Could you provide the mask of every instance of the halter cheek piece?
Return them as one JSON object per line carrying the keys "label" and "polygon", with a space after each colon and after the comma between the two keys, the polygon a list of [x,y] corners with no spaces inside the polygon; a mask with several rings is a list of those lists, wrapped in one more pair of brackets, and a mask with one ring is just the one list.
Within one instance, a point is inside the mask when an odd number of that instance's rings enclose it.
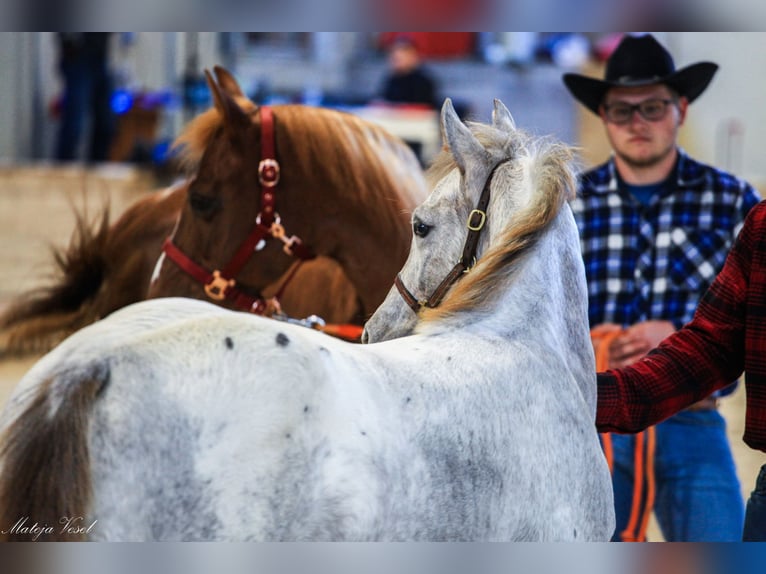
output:
{"label": "halter cheek piece", "polygon": [[399,273],[397,275],[394,284],[400,294],[409,307],[417,314],[425,307],[432,308],[437,307],[449,289],[459,278],[463,274],[469,271],[475,263],[479,237],[486,223],[487,216],[486,212],[490,196],[490,184],[495,172],[500,164],[498,164],[491,171],[485,183],[476,208],[470,212],[466,224],[468,231],[461,258],[428,298],[424,300],[418,300],[404,284]]}
{"label": "halter cheek piece", "polygon": [[211,272],[204,268],[189,257],[168,237],[164,242],[163,251],[182,270],[203,285],[206,295],[214,301],[231,300],[236,307],[258,314],[264,314],[278,304],[279,297],[299,266],[294,267],[283,283],[278,293],[267,302],[262,296],[251,296],[236,287],[236,277],[255,251],[260,251],[265,245],[266,240],[273,238],[283,242],[283,251],[288,255],[296,257],[302,262],[316,257],[312,250],[304,245],[297,236],[288,237],[275,208],[275,189],[280,179],[281,173],[280,166],[275,156],[274,123],[272,109],[264,105],[260,109],[261,119],[261,150],[262,158],[259,163],[258,177],[261,188],[260,203],[261,209],[255,220],[254,228],[222,271],[217,269]]}

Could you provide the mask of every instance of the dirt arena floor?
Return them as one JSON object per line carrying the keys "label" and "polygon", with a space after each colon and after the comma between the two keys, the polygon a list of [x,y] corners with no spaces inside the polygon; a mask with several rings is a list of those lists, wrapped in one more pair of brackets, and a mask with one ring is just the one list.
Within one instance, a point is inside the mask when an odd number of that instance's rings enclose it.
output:
{"label": "dirt arena floor", "polygon": [[[0,309],[4,308],[17,294],[45,284],[53,269],[52,247],[66,247],[75,227],[75,212],[82,213],[91,221],[98,220],[103,210],[108,206],[113,221],[125,208],[144,194],[151,193],[155,188],[154,178],[133,168],[120,165],[110,165],[89,170],[79,167],[29,166],[0,166],[0,278]],[[35,361],[38,357],[6,358],[0,350],[0,404],[4,404],[14,385]]]}
{"label": "dirt arena floor", "polygon": [[[144,194],[152,192],[156,187],[151,177],[134,169],[117,165],[89,171],[76,167],[0,167],[0,270],[2,278],[0,282],[0,309],[18,293],[43,283],[51,268],[50,245],[65,246],[68,242],[74,227],[73,207],[86,211],[90,218],[95,218],[107,203],[114,219],[129,205]],[[759,469],[766,461],[766,456],[747,447],[741,440],[744,426],[745,398],[743,384],[735,394],[723,401],[721,410],[728,423],[728,429],[744,497],[748,497]],[[0,406],[5,403],[16,383],[39,357],[12,358],[0,356]],[[649,540],[656,541],[663,539],[653,522],[649,530]]]}

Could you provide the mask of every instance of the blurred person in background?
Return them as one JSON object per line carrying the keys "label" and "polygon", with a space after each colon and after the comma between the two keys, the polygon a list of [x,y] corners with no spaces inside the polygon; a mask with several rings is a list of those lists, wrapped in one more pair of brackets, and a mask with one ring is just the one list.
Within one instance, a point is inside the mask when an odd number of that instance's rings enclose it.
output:
{"label": "blurred person in background", "polygon": [[79,152],[86,126],[89,130],[87,136],[85,157],[90,162],[107,161],[114,133],[115,120],[111,105],[113,85],[109,65],[109,49],[111,33],[56,33],[58,52],[58,69],[63,81],[63,92],[58,111],[60,123],[54,153],[55,160],[70,161],[79,159]]}
{"label": "blurred person in background", "polygon": [[[717,64],[702,62],[677,70],[669,52],[651,35],[626,35],[608,59],[603,80],[571,73],[563,76],[564,83],[577,100],[602,119],[613,153],[607,162],[580,175],[578,195],[572,205],[580,233],[589,291],[589,318],[597,357],[607,357],[601,369],[622,367],[638,360],[665,338],[691,320],[701,297],[719,271],[751,208],[761,199],[751,185],[733,175],[692,159],[677,143],[678,133],[686,118],[689,104],[704,92],[717,70]],[[652,501],[658,524],[666,541],[740,541],[744,517],[744,505],[723,417],[717,412],[720,394],[704,398],[642,434],[602,434],[605,451],[612,467],[617,527],[612,540],[643,541]],[[730,392],[739,373],[718,383]]]}
{"label": "blurred person in background", "polygon": [[380,97],[387,103],[400,104],[417,104],[436,109],[442,103],[438,101],[436,82],[430,73],[424,68],[415,40],[405,35],[394,37],[387,49],[388,72],[384,78],[379,93]]}
{"label": "blurred person in background", "polygon": [[[393,106],[410,108],[417,107],[434,110],[441,104],[438,100],[436,82],[430,73],[425,68],[422,63],[419,49],[414,38],[406,35],[396,35],[387,47],[387,56],[388,70],[379,89],[379,97],[378,102]],[[420,162],[425,167],[421,142],[404,139],[413,151]]]}

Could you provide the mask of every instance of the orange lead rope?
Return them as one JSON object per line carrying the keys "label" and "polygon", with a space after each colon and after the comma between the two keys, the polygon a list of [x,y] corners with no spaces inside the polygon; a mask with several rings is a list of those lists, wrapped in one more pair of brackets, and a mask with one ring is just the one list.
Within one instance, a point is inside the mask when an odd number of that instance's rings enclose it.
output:
{"label": "orange lead rope", "polygon": [[329,324],[321,326],[316,326],[317,329],[327,334],[340,338],[354,342],[360,342],[363,328],[364,327],[352,324]]}
{"label": "orange lead rope", "polygon": [[[625,542],[645,542],[648,522],[653,506],[655,496],[654,461],[654,455],[656,443],[656,431],[654,427],[649,428],[635,435],[634,468],[634,488],[632,500],[631,513],[626,527],[620,534],[620,539]],[[609,348],[612,341],[623,332],[618,330],[598,335],[591,332],[591,338],[594,344],[598,343],[595,355],[597,371],[602,372],[608,370],[609,360]],[[614,473],[614,458],[612,442],[610,433],[599,433],[610,473]]]}

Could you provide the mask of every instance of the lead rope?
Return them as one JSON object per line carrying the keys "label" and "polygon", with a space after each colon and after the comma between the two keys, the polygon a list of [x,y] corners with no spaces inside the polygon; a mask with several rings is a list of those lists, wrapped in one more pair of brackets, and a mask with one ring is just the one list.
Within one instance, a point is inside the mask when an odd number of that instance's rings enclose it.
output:
{"label": "lead rope", "polygon": [[[656,443],[656,430],[653,426],[643,431],[635,434],[633,495],[632,499],[631,512],[626,528],[620,533],[620,539],[625,542],[645,542],[647,526],[654,502],[656,487],[654,473],[654,458]],[[609,347],[616,337],[620,335],[623,331],[613,331],[608,333],[600,334],[591,333],[591,339],[595,347],[596,370],[602,372],[608,370],[609,360]],[[610,473],[614,473],[614,454],[611,433],[599,433]]]}

